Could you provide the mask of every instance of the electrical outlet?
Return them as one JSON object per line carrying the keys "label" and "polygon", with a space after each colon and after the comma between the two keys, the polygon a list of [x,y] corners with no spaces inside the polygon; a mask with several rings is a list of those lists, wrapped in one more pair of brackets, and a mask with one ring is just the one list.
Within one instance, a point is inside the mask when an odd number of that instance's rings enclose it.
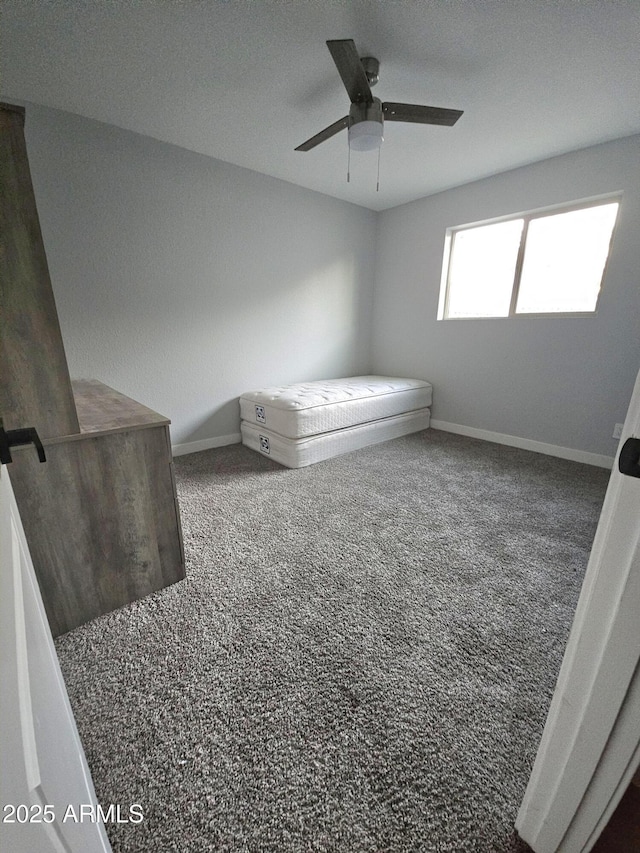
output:
{"label": "electrical outlet", "polygon": [[614,427],[613,436],[614,439],[620,439],[622,434],[623,424],[619,423],[616,423]]}

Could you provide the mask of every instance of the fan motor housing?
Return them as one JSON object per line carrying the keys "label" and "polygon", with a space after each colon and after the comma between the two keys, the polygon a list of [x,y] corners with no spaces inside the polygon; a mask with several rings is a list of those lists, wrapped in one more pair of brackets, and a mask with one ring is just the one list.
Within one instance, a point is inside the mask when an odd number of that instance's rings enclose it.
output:
{"label": "fan motor housing", "polygon": [[366,102],[352,103],[349,112],[349,127],[364,121],[374,121],[383,124],[383,110],[381,101],[377,98],[373,98],[372,102]]}
{"label": "fan motor housing", "polygon": [[369,85],[374,86],[379,80],[379,61],[374,57],[368,56],[366,57],[362,57],[360,61],[364,69]]}

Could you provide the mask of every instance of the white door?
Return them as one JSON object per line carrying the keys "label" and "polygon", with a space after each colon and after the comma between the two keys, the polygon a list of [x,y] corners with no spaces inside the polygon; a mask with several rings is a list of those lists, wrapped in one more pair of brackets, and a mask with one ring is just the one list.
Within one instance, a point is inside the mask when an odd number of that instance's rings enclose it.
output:
{"label": "white door", "polygon": [[[603,507],[567,647],[534,767],[516,822],[516,829],[536,853],[588,853],[609,819],[640,763],[640,478],[622,474],[618,468],[620,453],[630,437],[640,438],[640,373],[634,390]],[[632,470],[640,471],[635,461],[638,445],[628,444],[633,448]]]}
{"label": "white door", "polygon": [[0,465],[0,669],[2,676],[0,699],[0,802],[2,809],[0,828],[0,849],[17,853],[107,853],[111,848],[102,823],[92,821],[91,816],[97,814],[94,789],[67,695],[7,470]]}

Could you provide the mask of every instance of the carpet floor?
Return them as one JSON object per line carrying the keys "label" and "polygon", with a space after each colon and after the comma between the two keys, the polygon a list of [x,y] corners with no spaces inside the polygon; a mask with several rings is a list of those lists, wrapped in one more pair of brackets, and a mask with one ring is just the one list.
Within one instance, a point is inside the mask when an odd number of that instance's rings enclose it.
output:
{"label": "carpet floor", "polygon": [[239,445],[178,457],[175,466],[187,561],[187,579],[62,636],[55,643],[100,804],[142,804],[144,821],[108,825],[115,853],[227,851],[231,853],[419,853],[514,853],[525,849],[512,828],[531,769],[570,628],[608,480],[608,471],[430,429],[300,470],[289,470]]}

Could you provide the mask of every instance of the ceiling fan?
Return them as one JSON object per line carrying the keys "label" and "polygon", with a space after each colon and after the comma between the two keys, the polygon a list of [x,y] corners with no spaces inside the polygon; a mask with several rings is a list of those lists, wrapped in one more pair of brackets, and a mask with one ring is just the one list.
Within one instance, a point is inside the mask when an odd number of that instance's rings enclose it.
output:
{"label": "ceiling fan", "polygon": [[351,101],[351,106],[348,114],[324,129],[297,147],[295,151],[308,151],[348,127],[349,149],[370,150],[380,147],[383,139],[383,120],[452,126],[464,112],[459,110],[392,102],[383,103],[372,95],[371,89],[379,80],[379,61],[373,57],[359,57],[353,39],[339,39],[326,42]]}

